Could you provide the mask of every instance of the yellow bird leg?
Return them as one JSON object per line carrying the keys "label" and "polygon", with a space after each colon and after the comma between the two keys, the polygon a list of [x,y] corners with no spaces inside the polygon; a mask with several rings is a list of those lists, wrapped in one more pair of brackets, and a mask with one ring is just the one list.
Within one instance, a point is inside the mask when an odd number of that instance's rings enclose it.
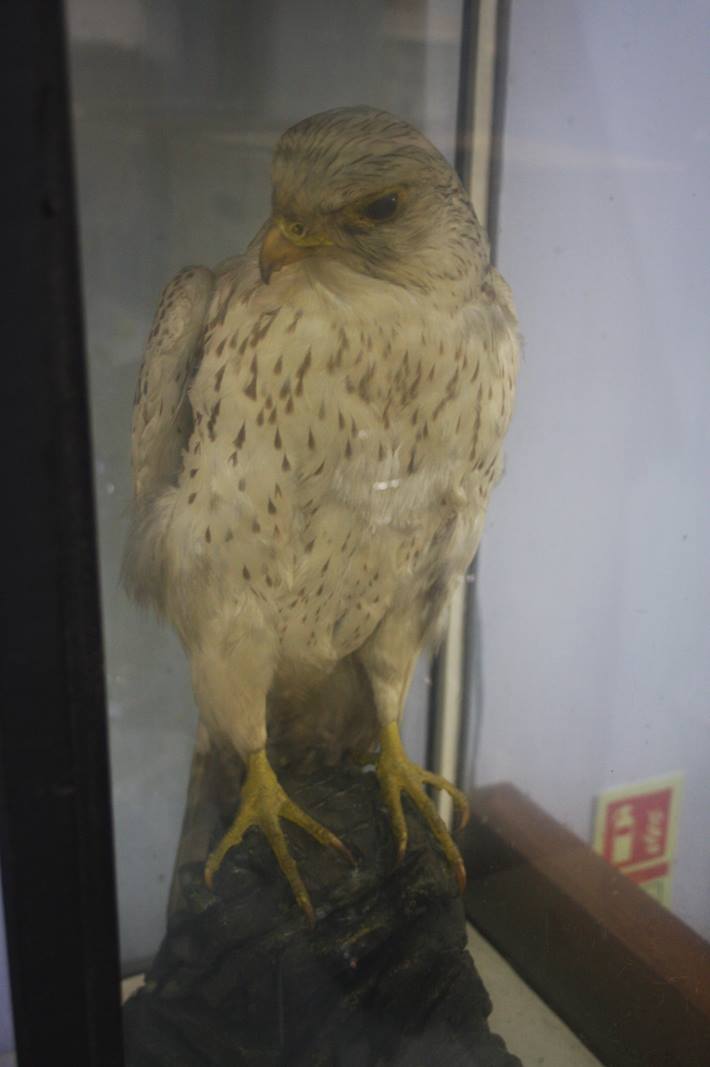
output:
{"label": "yellow bird leg", "polygon": [[283,790],[267,758],[266,752],[263,748],[248,757],[247,773],[237,814],[230,828],[210,855],[206,863],[204,875],[207,886],[212,889],[214,877],[229,850],[240,843],[248,829],[255,826],[263,831],[290,886],[299,905],[313,925],[315,915],[309,896],[290,851],[279,820],[285,819],[302,828],[323,845],[333,848],[350,862],[354,862],[352,855],[339,838],[296,805]]}
{"label": "yellow bird leg", "polygon": [[407,851],[408,833],[401,797],[403,791],[409,797],[422,814],[450,864],[459,887],[463,893],[466,881],[465,867],[460,853],[444,823],[423,787],[426,783],[445,791],[452,797],[455,808],[460,814],[460,827],[464,826],[468,818],[468,802],[465,794],[454,786],[447,779],[421,768],[408,759],[402,744],[397,723],[393,722],[384,727],[381,734],[381,751],[376,771],[389,813],[398,847],[398,863]]}

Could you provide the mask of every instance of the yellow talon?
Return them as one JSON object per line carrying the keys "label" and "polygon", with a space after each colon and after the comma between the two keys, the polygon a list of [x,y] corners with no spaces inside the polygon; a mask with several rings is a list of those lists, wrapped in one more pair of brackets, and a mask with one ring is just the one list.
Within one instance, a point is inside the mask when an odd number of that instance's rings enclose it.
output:
{"label": "yellow talon", "polygon": [[461,891],[465,889],[466,875],[463,860],[443,821],[423,788],[423,784],[429,784],[448,793],[461,817],[460,826],[464,826],[468,818],[468,802],[466,796],[446,779],[421,768],[408,759],[399,736],[398,724],[394,722],[384,727],[381,736],[381,752],[377,765],[377,774],[389,812],[398,846],[398,862],[402,859],[406,851],[408,839],[408,832],[401,799],[402,792],[406,793],[421,812],[450,864]]}
{"label": "yellow talon", "polygon": [[239,810],[230,828],[210,855],[206,863],[204,875],[207,886],[212,889],[214,877],[229,850],[240,843],[249,827],[256,826],[263,831],[290,886],[298,903],[312,924],[316,918],[311,902],[280,825],[280,820],[285,819],[302,828],[322,844],[334,848],[350,862],[354,862],[351,854],[339,838],[296,805],[283,790],[267,759],[266,752],[262,749],[249,757]]}

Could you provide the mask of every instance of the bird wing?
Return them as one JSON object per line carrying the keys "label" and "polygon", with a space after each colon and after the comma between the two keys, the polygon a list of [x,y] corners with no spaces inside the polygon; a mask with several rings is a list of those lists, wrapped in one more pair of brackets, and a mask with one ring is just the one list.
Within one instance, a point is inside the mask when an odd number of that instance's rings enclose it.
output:
{"label": "bird wing", "polygon": [[214,273],[203,267],[188,267],[178,273],[163,291],[148,340],[138,380],[134,402],[131,437],[134,498],[136,504],[176,483],[180,470],[183,450],[187,445],[192,428],[192,412],[188,395],[189,387],[199,364],[202,337],[207,310],[215,285]]}

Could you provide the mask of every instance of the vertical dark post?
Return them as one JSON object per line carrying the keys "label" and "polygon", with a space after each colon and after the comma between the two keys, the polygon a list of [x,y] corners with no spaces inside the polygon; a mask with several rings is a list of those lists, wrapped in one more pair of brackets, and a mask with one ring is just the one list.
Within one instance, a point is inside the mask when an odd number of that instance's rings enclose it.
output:
{"label": "vertical dark post", "polygon": [[479,15],[479,0],[463,0],[462,11],[461,45],[458,88],[455,158],[455,168],[465,188],[470,193],[468,188],[473,146],[471,141],[473,126]]}
{"label": "vertical dark post", "polygon": [[3,108],[3,165],[0,171],[5,296],[2,329],[2,416],[0,556],[2,638],[0,642],[0,846],[17,1049],[20,1067],[66,1062],[78,1067],[115,1067],[122,1063],[117,938],[105,707],[88,421],[62,10],[53,0],[5,0],[0,15],[0,98]]}
{"label": "vertical dark post", "polygon": [[[480,0],[463,0],[462,19],[462,44],[459,75],[456,154],[455,163],[457,173],[470,195],[469,180],[472,166],[476,68],[478,52],[478,30],[480,15]],[[470,731],[472,688],[474,683],[472,656],[473,650],[478,647],[477,614],[477,594],[475,583],[478,568],[476,556],[470,563],[466,575],[464,614],[464,645],[465,655],[463,667],[464,674],[461,691],[461,715],[459,729],[456,785],[465,790],[466,756]]]}
{"label": "vertical dark post", "polygon": [[[491,252],[491,263],[497,263],[500,193],[502,175],[503,141],[508,70],[511,0],[496,0],[495,53],[491,140],[488,186],[488,214],[487,227]],[[474,580],[466,587],[465,645],[469,652],[466,661],[463,689],[464,712],[462,716],[459,754],[459,784],[464,780],[466,754],[469,749],[473,752],[470,763],[471,779],[467,784],[470,788],[475,784],[477,756],[482,725],[481,673],[482,665],[478,596],[475,581],[478,571],[478,556],[471,565],[470,572]],[[474,690],[479,693],[479,714],[473,718],[470,713]]]}
{"label": "vertical dark post", "polygon": [[[463,0],[457,115],[455,166],[463,184],[468,190],[474,147],[472,141],[476,106],[475,88],[480,41],[481,0]],[[495,10],[495,46],[491,144],[488,187],[488,213],[487,226],[491,247],[491,261],[496,261],[499,201],[502,157],[502,135],[504,119],[510,13],[510,0],[497,0]],[[462,701],[458,747],[457,784],[463,788],[473,783],[465,781],[466,755],[471,745],[474,752],[474,764],[480,729],[480,716],[472,723],[471,704],[474,686],[480,687],[480,641],[475,580],[478,568],[476,557],[469,567],[465,595],[464,646],[467,651],[463,667]],[[435,759],[437,700],[440,689],[438,678],[441,668],[441,657],[435,655],[432,666],[432,696],[430,705],[427,765],[433,766]]]}
{"label": "vertical dark post", "polygon": [[497,263],[499,228],[500,191],[502,176],[503,154],[503,136],[507,90],[511,10],[511,0],[498,0],[497,7],[492,125],[492,138],[489,177],[488,229],[491,250],[491,261]]}
{"label": "vertical dark post", "polygon": [[[471,137],[473,121],[475,70],[477,47],[477,31],[479,16],[479,0],[462,0],[461,40],[457,97],[456,134],[454,166],[464,186],[468,191],[468,177],[470,173],[472,148]],[[441,692],[442,656],[439,651],[432,656],[430,696],[429,700],[426,763],[427,768],[434,769],[436,761],[437,722],[439,714],[439,700]],[[460,756],[458,769],[462,770],[462,760]],[[458,785],[463,785],[459,775]]]}
{"label": "vertical dark post", "polygon": [[[479,747],[482,724],[482,666],[479,604],[475,580],[478,573],[478,555],[472,563],[469,572],[472,580],[467,586],[464,624],[465,644],[467,650],[462,693],[463,709],[459,747],[458,784],[471,788],[476,782],[476,759]],[[503,138],[508,70],[511,0],[497,0],[496,11],[494,76],[490,159],[489,163],[487,228],[490,245],[492,263],[496,264],[498,246],[500,191],[502,175]],[[470,763],[471,781],[464,783],[466,755],[470,748],[473,754]],[[473,717],[470,711],[475,692],[478,693],[479,714]]]}

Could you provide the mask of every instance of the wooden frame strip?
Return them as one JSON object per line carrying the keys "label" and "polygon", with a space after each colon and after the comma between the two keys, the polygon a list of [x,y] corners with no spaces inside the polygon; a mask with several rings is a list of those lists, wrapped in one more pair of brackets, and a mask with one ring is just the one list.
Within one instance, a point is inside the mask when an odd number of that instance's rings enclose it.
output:
{"label": "wooden frame strip", "polygon": [[472,818],[461,842],[469,876],[465,907],[470,920],[550,1006],[605,1064],[615,1067],[693,1067],[710,1062],[710,946],[684,924],[511,785],[503,784],[475,790],[472,796]]}

